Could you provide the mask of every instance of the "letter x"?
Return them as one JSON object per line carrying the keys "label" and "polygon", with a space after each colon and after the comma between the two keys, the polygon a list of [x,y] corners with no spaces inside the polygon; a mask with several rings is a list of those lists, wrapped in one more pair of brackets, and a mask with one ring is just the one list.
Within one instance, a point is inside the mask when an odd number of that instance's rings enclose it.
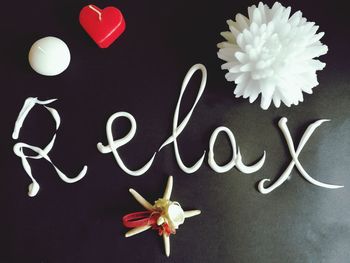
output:
{"label": "letter x", "polygon": [[318,186],[331,189],[337,189],[345,186],[334,185],[323,183],[316,180],[309,175],[305,170],[298,159],[298,157],[307,142],[313,133],[321,124],[331,120],[319,120],[315,122],[308,126],[304,133],[298,146],[295,152],[295,146],[287,125],[287,118],[284,117],[280,119],[278,124],[286,140],[292,159],[292,160],[286,169],[282,174],[277,180],[277,181],[268,187],[264,189],[264,183],[270,181],[270,179],[265,179],[260,181],[258,187],[259,191],[263,194],[266,194],[271,192],[284,183],[288,178],[295,165],[301,174],[306,180],[315,185]]}

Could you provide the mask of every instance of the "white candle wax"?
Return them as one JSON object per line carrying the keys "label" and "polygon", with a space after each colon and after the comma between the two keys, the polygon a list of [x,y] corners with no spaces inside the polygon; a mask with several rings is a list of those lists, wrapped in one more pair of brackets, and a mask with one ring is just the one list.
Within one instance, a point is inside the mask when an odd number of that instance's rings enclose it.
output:
{"label": "white candle wax", "polygon": [[71,58],[69,49],[67,45],[61,39],[54,37],[48,36],[50,37],[45,37],[38,40],[33,44],[29,52],[29,57],[28,55],[29,62],[34,71],[42,75],[49,76],[54,76],[59,74],[63,72],[68,67]]}

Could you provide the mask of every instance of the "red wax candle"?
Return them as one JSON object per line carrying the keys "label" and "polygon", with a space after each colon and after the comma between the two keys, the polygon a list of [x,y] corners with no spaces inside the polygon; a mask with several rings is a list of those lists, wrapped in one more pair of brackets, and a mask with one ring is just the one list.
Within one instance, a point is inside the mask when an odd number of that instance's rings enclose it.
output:
{"label": "red wax candle", "polygon": [[96,43],[100,48],[107,48],[124,32],[125,28],[125,22],[122,14],[120,10],[114,7],[109,7],[102,9],[99,8],[94,5],[88,5],[83,8],[80,13],[79,20],[81,25],[90,36]]}

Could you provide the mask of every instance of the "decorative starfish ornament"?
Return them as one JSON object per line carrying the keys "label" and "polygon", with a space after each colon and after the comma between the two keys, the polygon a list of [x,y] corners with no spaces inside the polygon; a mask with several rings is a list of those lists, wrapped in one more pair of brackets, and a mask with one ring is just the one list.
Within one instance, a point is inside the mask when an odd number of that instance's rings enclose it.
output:
{"label": "decorative starfish ornament", "polygon": [[133,196],[147,211],[133,213],[123,216],[123,222],[124,226],[132,229],[125,234],[125,237],[129,237],[138,234],[151,228],[157,230],[163,237],[165,252],[168,258],[170,255],[170,235],[176,233],[176,231],[186,218],[192,217],[200,214],[201,210],[196,210],[184,211],[178,202],[174,202],[170,200],[173,184],[173,177],[169,176],[165,191],[163,197],[159,199],[152,205],[137,192],[133,189],[129,189],[129,191]]}

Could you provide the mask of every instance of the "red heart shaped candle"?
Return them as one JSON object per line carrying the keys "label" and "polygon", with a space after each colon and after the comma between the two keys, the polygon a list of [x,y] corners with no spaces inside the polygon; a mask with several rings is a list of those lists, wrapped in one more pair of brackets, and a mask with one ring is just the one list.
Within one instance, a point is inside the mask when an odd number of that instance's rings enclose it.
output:
{"label": "red heart shaped candle", "polygon": [[114,7],[109,7],[102,9],[102,10],[94,5],[87,5],[81,10],[79,18],[80,24],[100,48],[107,48],[124,32],[125,28],[125,22],[122,14],[120,10]]}

